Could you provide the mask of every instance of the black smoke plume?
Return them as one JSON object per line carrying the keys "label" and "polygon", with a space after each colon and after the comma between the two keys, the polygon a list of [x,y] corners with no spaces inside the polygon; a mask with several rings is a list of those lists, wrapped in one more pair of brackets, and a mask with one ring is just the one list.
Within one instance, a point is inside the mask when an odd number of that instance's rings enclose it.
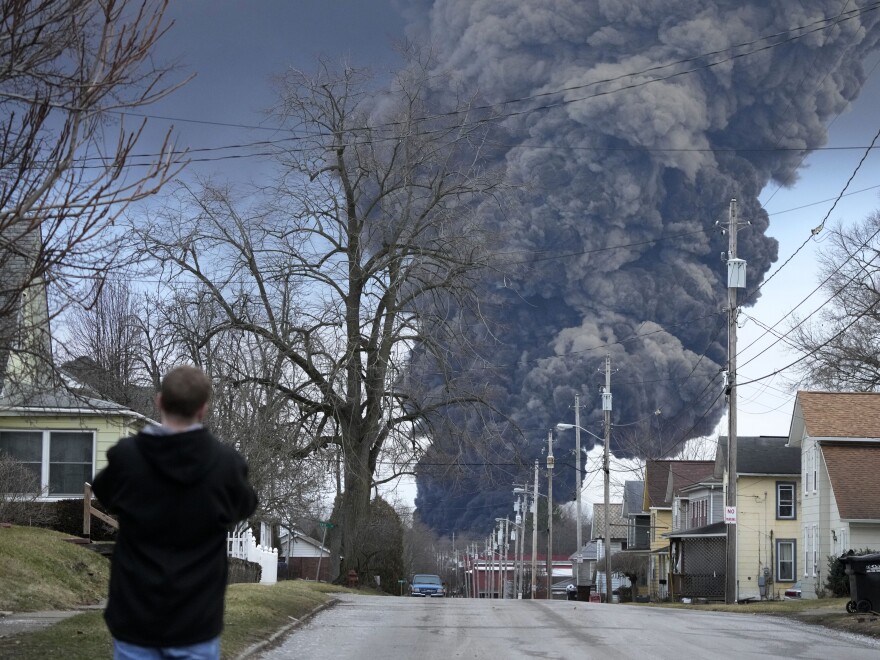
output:
{"label": "black smoke plume", "polygon": [[[769,221],[757,198],[767,183],[792,184],[805,155],[826,141],[826,124],[856,97],[866,77],[863,60],[878,47],[880,12],[873,3],[836,0],[772,3],[761,0],[577,0],[410,0],[411,38],[430,45],[438,59],[437,73],[450,73],[450,86],[478,91],[502,115],[496,136],[500,162],[525,188],[516,208],[503,215],[487,209],[484,222],[503,238],[498,250],[509,255],[510,270],[487,283],[486,303],[501,331],[489,371],[502,421],[489,433],[496,445],[488,451],[461,450],[453,434],[436,437],[424,467],[455,454],[466,467],[449,476],[422,469],[416,503],[424,521],[440,531],[489,528],[494,517],[510,510],[512,482],[529,480],[529,468],[545,447],[547,431],[558,421],[574,422],[573,394],[582,393],[582,425],[601,435],[600,385],[606,352],[612,358],[615,425],[650,419],[642,428],[653,454],[674,453],[685,439],[710,433],[720,419],[724,401],[726,266],[720,257],[727,239],[713,228],[716,221],[726,222],[729,200],[734,197],[750,227],[740,233],[739,256],[748,261],[749,282],[743,298],[753,304],[761,281],[777,257],[777,242],[765,235]],[[557,467],[572,465],[573,433],[564,433],[556,443]],[[557,468],[559,499],[571,499],[575,473]],[[475,432],[486,420],[461,419],[460,424]],[[630,452],[614,436],[614,451]]]}

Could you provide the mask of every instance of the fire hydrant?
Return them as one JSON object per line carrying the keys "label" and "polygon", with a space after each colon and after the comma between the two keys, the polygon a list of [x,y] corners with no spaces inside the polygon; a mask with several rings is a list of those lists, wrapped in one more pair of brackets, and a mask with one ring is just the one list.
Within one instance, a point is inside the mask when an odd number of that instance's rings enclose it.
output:
{"label": "fire hydrant", "polygon": [[347,577],[347,583],[348,587],[353,588],[358,588],[359,579],[356,571],[353,569],[348,572]]}

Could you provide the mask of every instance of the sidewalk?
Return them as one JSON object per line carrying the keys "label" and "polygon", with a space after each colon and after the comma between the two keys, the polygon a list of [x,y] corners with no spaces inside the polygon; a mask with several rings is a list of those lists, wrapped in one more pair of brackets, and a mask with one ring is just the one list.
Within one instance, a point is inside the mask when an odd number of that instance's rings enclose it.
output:
{"label": "sidewalk", "polygon": [[94,605],[82,606],[74,610],[53,610],[33,612],[0,612],[0,637],[10,637],[17,634],[33,632],[50,626],[84,611],[95,610],[104,610],[107,601]]}

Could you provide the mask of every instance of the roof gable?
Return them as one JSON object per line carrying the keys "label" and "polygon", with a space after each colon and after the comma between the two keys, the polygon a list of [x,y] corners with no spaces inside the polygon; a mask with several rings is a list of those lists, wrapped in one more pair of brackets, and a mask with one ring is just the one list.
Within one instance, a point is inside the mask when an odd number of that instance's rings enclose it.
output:
{"label": "roof gable", "polygon": [[714,468],[714,461],[657,460],[648,462],[646,469],[646,501],[648,508],[671,508],[673,498],[681,488],[706,480],[712,476]]}
{"label": "roof gable", "polygon": [[[623,503],[610,503],[609,531],[612,538],[626,538],[627,523],[623,515]],[[594,503],[593,518],[593,538],[604,538],[605,508],[604,503]]]}
{"label": "roof gable", "polygon": [[830,438],[863,438],[880,439],[880,393],[868,392],[822,392],[798,391],[797,396],[796,414],[800,409],[806,434],[811,437]]}
{"label": "roof gable", "polygon": [[880,520],[880,481],[877,477],[880,472],[880,443],[854,443],[838,444],[822,442],[821,447],[834,495],[841,518],[847,520]]}

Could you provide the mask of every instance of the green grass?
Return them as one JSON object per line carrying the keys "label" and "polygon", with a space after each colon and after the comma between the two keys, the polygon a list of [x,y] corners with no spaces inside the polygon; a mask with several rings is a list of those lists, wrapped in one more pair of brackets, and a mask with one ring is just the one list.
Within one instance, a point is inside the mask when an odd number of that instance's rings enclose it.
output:
{"label": "green grass", "polygon": [[0,659],[33,660],[62,657],[66,660],[95,660],[112,657],[112,642],[103,620],[102,613],[97,611],[89,611],[61,621],[50,627],[36,632],[22,634],[6,638],[0,638]]}
{"label": "green grass", "polygon": [[106,597],[109,577],[109,562],[97,553],[64,541],[70,536],[46,529],[13,526],[8,528],[0,526],[0,610],[23,612],[57,609],[73,609],[78,606],[94,604]]}
{"label": "green grass", "polygon": [[[264,640],[295,619],[299,619],[330,599],[328,593],[349,590],[331,585],[299,581],[285,581],[274,585],[234,584],[227,589],[225,627],[221,640],[222,658],[235,658],[253,644]],[[45,629],[0,640],[0,659],[39,660],[50,657],[64,656],[64,660],[94,660],[111,657],[112,642],[100,612],[89,611],[72,617]]]}
{"label": "green grass", "polygon": [[829,608],[836,608],[841,611],[845,611],[846,598],[832,599],[799,599],[772,601],[762,601],[745,604],[723,604],[719,603],[701,604],[663,603],[635,604],[641,606],[680,609],[695,609],[712,611],[763,614],[794,614]]}

